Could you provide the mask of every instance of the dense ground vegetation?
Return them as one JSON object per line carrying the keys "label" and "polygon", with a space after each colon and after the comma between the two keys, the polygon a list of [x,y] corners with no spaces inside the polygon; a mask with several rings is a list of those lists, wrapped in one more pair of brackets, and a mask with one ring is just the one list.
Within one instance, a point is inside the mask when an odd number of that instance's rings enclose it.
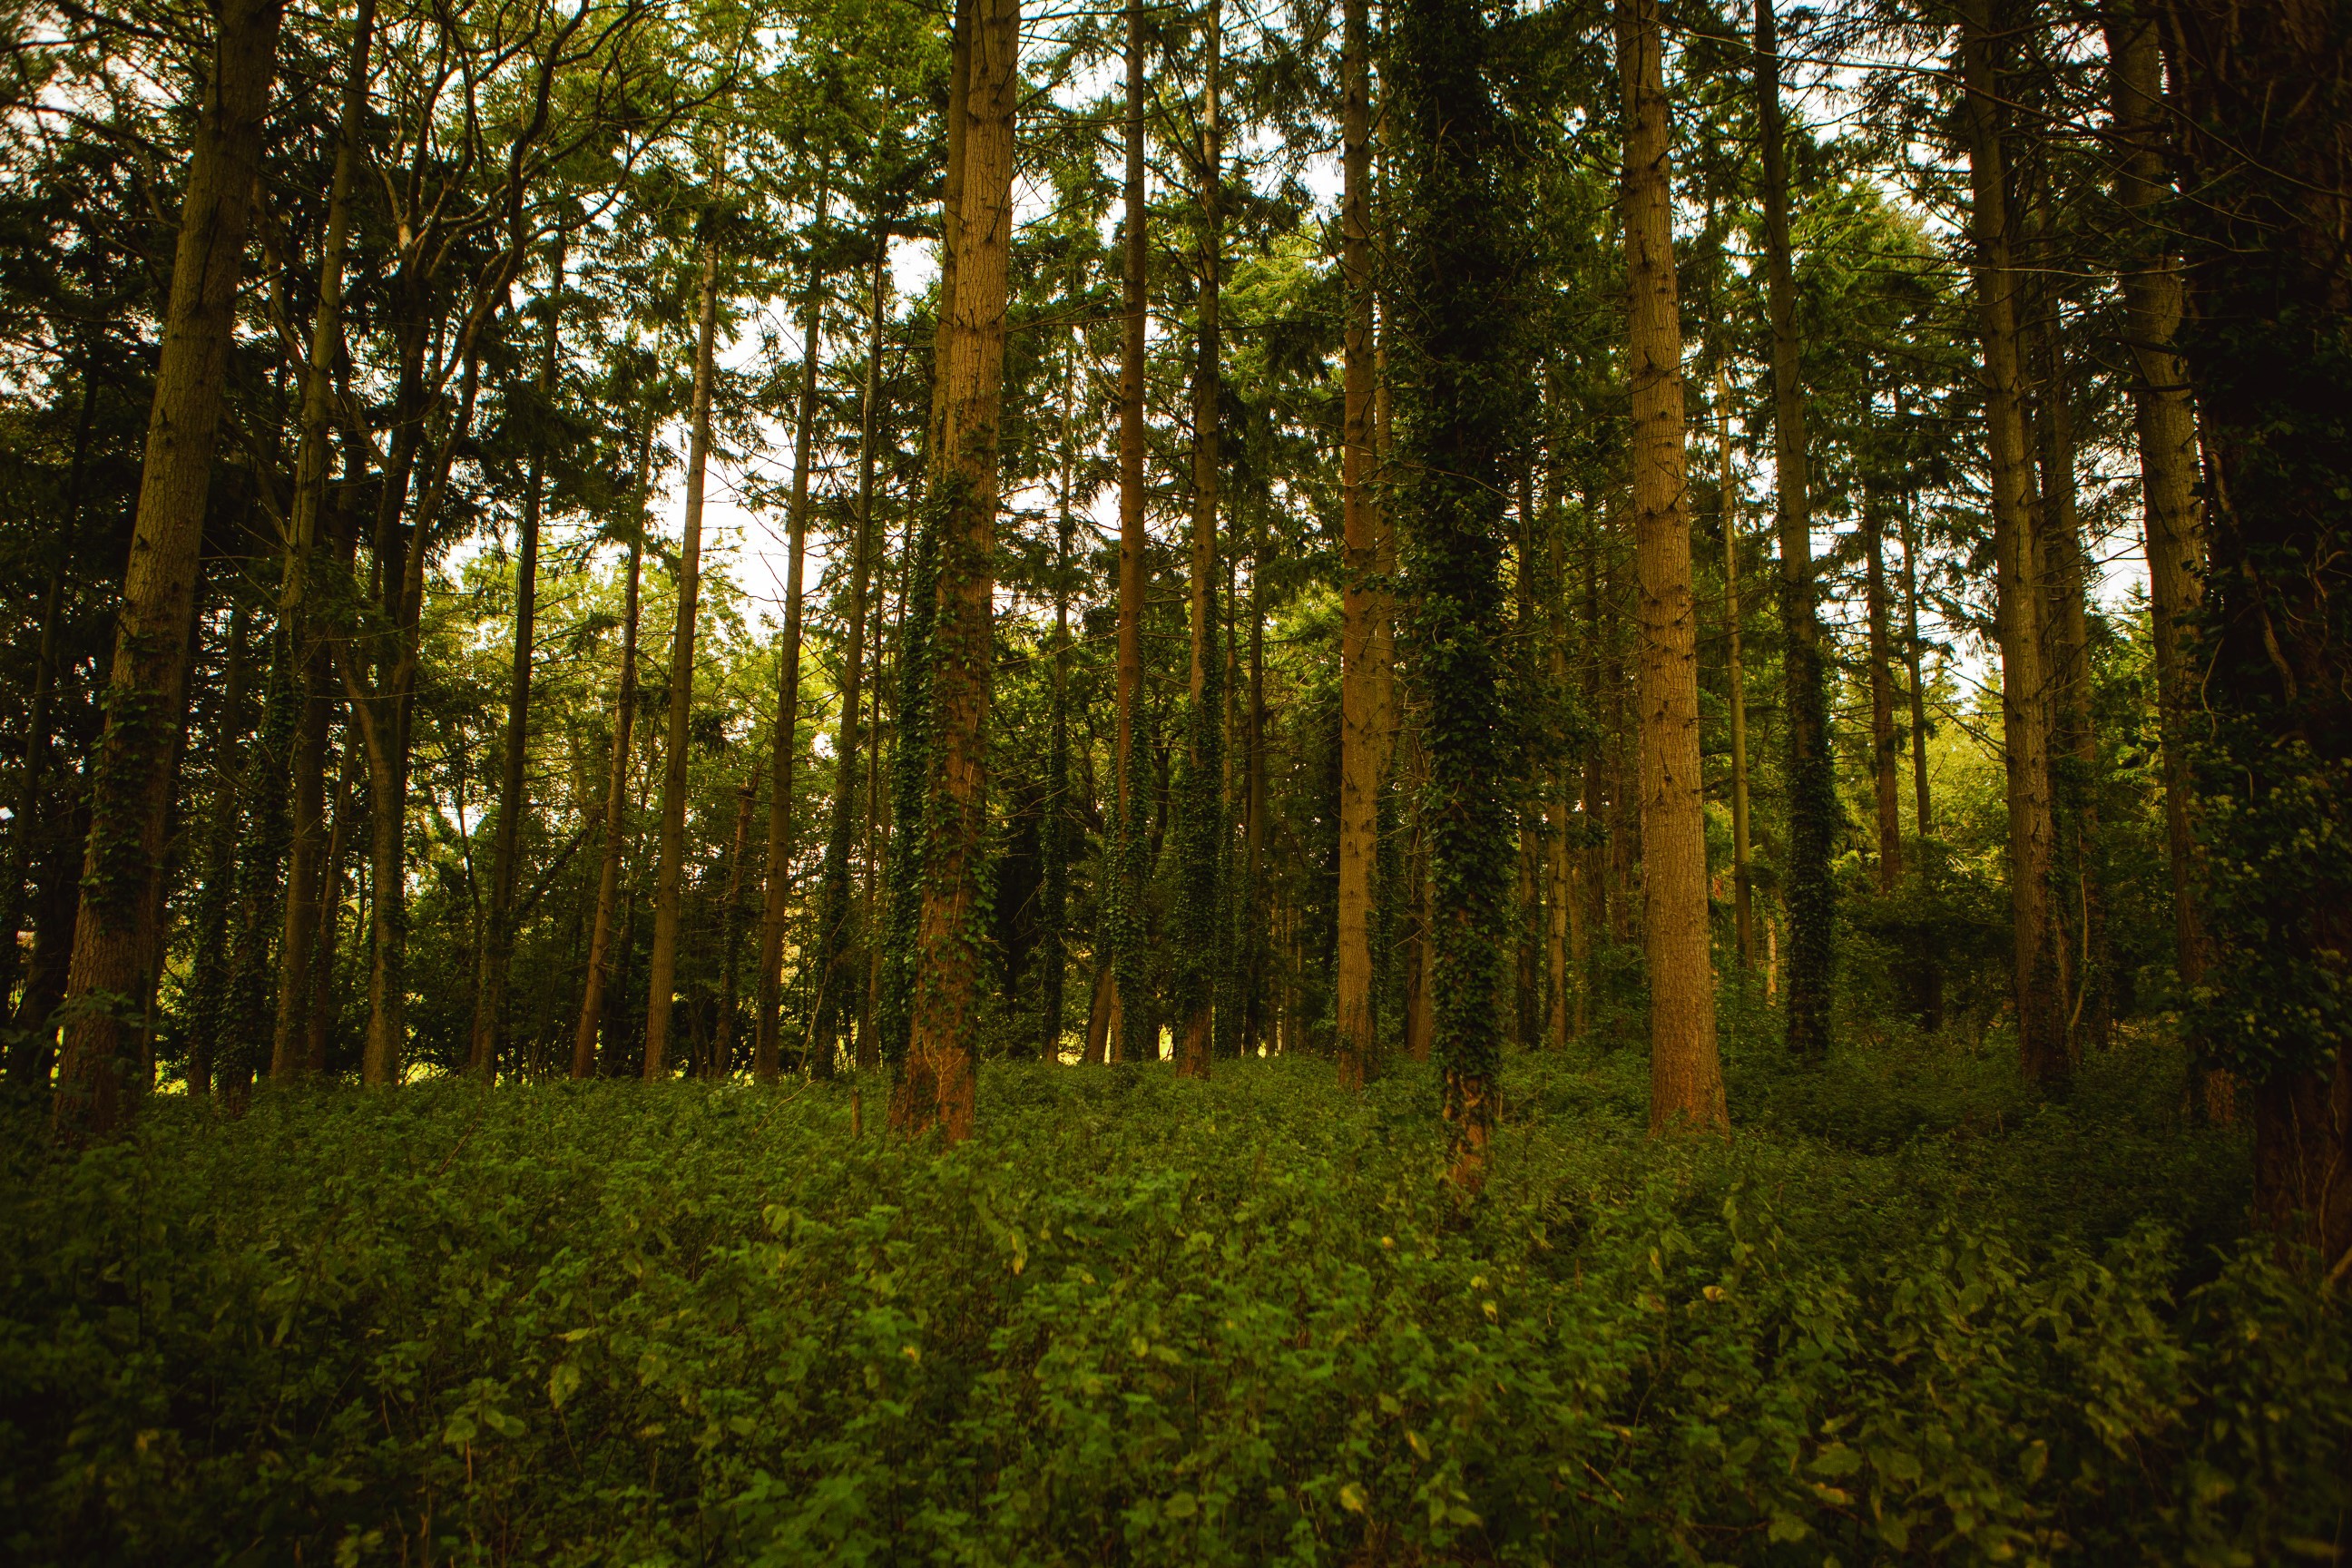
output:
{"label": "dense ground vegetation", "polygon": [[0,1223],[14,1238],[0,1303],[0,1533],[16,1562],[2325,1562],[2352,1529],[2352,1325],[2331,1298],[2240,1237],[2248,1184],[2242,1134],[2179,1125],[2175,1051],[2137,1043],[2091,1062],[2063,1104],[2032,1094],[2008,1057],[1895,1039],[1796,1069],[1767,1041],[1730,1036],[1731,1142],[1645,1140],[1646,1070],[1637,1052],[1510,1060],[1485,1201],[1463,1209],[1435,1180],[1445,1149],[1432,1084],[1412,1069],[1353,1097],[1316,1060],[1248,1063],[1203,1086],[1155,1068],[1003,1068],[983,1076],[981,1138],[943,1155],[855,1128],[854,1085],[420,1089],[396,1098],[275,1094],[233,1122],[197,1104],[159,1108],[133,1139],[59,1166],[12,1135]]}
{"label": "dense ground vegetation", "polygon": [[1331,1562],[2341,1562],[2352,1512],[2352,0],[1352,0],[1248,7],[1227,0],[28,0],[0,14],[0,1556],[35,1563]]}

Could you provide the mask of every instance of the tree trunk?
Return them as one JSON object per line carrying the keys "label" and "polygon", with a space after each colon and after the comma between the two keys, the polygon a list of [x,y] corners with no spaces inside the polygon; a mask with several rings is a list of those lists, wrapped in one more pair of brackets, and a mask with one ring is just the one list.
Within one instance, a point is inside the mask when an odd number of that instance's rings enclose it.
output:
{"label": "tree trunk", "polygon": [[2164,204],[2167,229],[2181,233],[2194,320],[2181,333],[2204,447],[2210,557],[2193,648],[2206,974],[2187,1029],[2204,1059],[2236,1075],[2252,1106],[2255,1214],[2288,1245],[2316,1247],[2318,1267],[2339,1282],[2352,1268],[2352,1056],[2344,1003],[2352,948],[2352,611],[2346,542],[2352,531],[2352,428],[2338,412],[2352,373],[2352,263],[2343,239],[2352,230],[2351,47],[2341,7],[2323,0],[2278,0],[2262,6],[2172,0],[2166,34],[2172,54],[2166,121],[2182,139],[2188,201]]}
{"label": "tree trunk", "polygon": [[220,0],[210,77],[198,105],[106,711],[91,766],[91,821],[73,951],[53,1122],[58,1136],[70,1142],[112,1135],[128,1114],[131,1053],[161,952],[161,888],[178,742],[185,725],[189,644],[207,493],[235,323],[247,229],[282,16],[282,0]]}
{"label": "tree trunk", "polygon": [[[784,621],[779,647],[779,684],[772,744],[774,782],[767,826],[765,882],[759,953],[754,1071],[761,1082],[772,1080],[780,1070],[782,950],[789,912],[793,841],[793,779],[796,772],[800,672],[803,622],[803,585],[809,483],[817,407],[821,354],[823,279],[817,266],[819,235],[826,216],[828,194],[822,173],[809,243],[810,267],[803,313],[803,358],[790,510]],[[809,1069],[829,1077],[831,1061],[818,1062],[814,1037],[803,1049]]]}
{"label": "tree trunk", "polygon": [[1731,457],[1727,369],[1720,359],[1716,367],[1718,473],[1724,551],[1730,763],[1730,799],[1733,832],[1733,874],[1736,959],[1743,988],[1753,963],[1754,945],[1746,694],[1743,662],[1743,616],[1741,607],[1739,552],[1741,531],[1738,483]]}
{"label": "tree trunk", "polygon": [[1433,1045],[1441,1073],[1451,1186],[1461,1195],[1481,1191],[1488,1173],[1501,1028],[1494,1004],[1504,977],[1502,930],[1512,886],[1511,800],[1507,797],[1500,642],[1507,629],[1499,574],[1522,370],[1509,356],[1519,269],[1507,226],[1493,222],[1507,167],[1503,125],[1484,76],[1491,46],[1488,18],[1472,0],[1409,0],[1391,12],[1391,100],[1413,186],[1400,205],[1410,216],[1398,238],[1399,317],[1412,328],[1397,342],[1401,384],[1417,389],[1404,421],[1400,468],[1411,476],[1415,525],[1407,544],[1417,606],[1419,687],[1428,693],[1426,819],[1432,841],[1435,1003]]}
{"label": "tree trunk", "polygon": [[[1144,844],[1145,760],[1137,736],[1142,675],[1140,625],[1145,592],[1146,321],[1149,297],[1148,204],[1146,199],[1145,59],[1142,0],[1128,0],[1126,14],[1126,108],[1119,431],[1119,504],[1120,524],[1117,700],[1117,805],[1108,931],[1113,956],[1113,994],[1141,994],[1146,959],[1142,901],[1149,864]],[[1123,1061],[1145,1058],[1144,1008],[1118,1009],[1121,1026],[1113,1047]]]}
{"label": "tree trunk", "polygon": [[506,990],[515,936],[515,896],[522,823],[529,807],[525,794],[541,518],[546,450],[545,423],[551,416],[556,384],[565,261],[565,240],[559,235],[551,260],[550,290],[542,303],[547,321],[539,375],[535,429],[531,435],[519,533],[512,661],[493,859],[491,898],[483,946],[471,1044],[470,1071],[488,1081],[495,1076],[501,1042]]}
{"label": "tree trunk", "polygon": [[1782,622],[1788,713],[1790,820],[1785,894],[1791,942],[1788,993],[1788,1045],[1792,1053],[1807,1060],[1825,1056],[1831,1043],[1831,983],[1834,954],[1834,888],[1829,864],[1839,812],[1829,742],[1822,642],[1811,542],[1809,456],[1790,245],[1777,39],[1772,0],[1758,0],[1756,11],[1756,74],[1762,159],[1768,295],[1770,320]]}
{"label": "tree trunk", "polygon": [[723,1079],[732,1073],[738,1004],[743,868],[748,856],[750,826],[759,793],[761,763],[755,760],[751,772],[738,790],[737,811],[729,860],[729,875],[722,910],[720,1005],[712,1040],[711,1061],[703,1065],[699,1076]]}
{"label": "tree trunk", "polygon": [[329,1042],[334,1022],[334,978],[344,864],[351,837],[353,810],[353,765],[360,752],[346,731],[338,768],[332,823],[320,871],[320,913],[311,947],[310,997],[303,1010],[306,1069],[316,1076],[326,1071]]}
{"label": "tree trunk", "polygon": [[1972,200],[1970,218],[1983,347],[1988,447],[1990,468],[2007,772],[2015,984],[2021,1062],[2031,1081],[2054,1087],[2069,1077],[2056,935],[2048,904],[2054,833],[2049,786],[2048,730],[2040,610],[2040,573],[2029,501],[2031,478],[2022,400],[2015,269],[2012,266],[1995,41],[1987,0],[1963,0],[1962,60],[1969,142]]}
{"label": "tree trunk", "polygon": [[1382,605],[1376,555],[1380,505],[1373,492],[1373,280],[1371,275],[1370,60],[1369,0],[1345,0],[1343,26],[1342,199],[1339,260],[1344,291],[1342,476],[1341,770],[1338,836],[1338,948],[1335,978],[1339,1074],[1343,1084],[1360,1089],[1377,1064],[1376,1012],[1373,994],[1372,904],[1378,828],[1378,803],[1389,740],[1378,713],[1377,624]]}
{"label": "tree trunk", "polygon": [[841,685],[841,707],[835,745],[835,787],[832,816],[823,869],[819,924],[819,999],[813,1048],[829,1060],[854,991],[847,962],[851,897],[851,856],[860,753],[866,610],[872,574],[874,487],[885,313],[887,299],[887,231],[877,224],[868,302],[868,333],[860,427],[860,470]]}
{"label": "tree trunk", "polygon": [[1651,988],[1651,1130],[1721,1130],[1727,1124],[1716,1033],[1699,742],[1696,597],[1693,591],[1679,314],[1671,240],[1670,129],[1663,80],[1658,0],[1619,0],[1616,18],[1620,74],[1624,84],[1626,137],[1623,211],[1629,306],[1629,368],[1633,421],[1633,486],[1637,556],[1643,924]]}
{"label": "tree trunk", "polygon": [[1223,790],[1223,657],[1217,640],[1217,511],[1219,500],[1220,300],[1222,136],[1219,120],[1221,0],[1207,0],[1199,155],[1201,240],[1195,373],[1192,381],[1192,505],[1189,616],[1191,635],[1187,745],[1182,776],[1180,925],[1180,1005],[1174,1068],[1179,1077],[1207,1079],[1211,1070],[1216,975],[1215,953],[1222,847],[1226,836]]}
{"label": "tree trunk", "polygon": [[362,139],[375,0],[359,0],[354,16],[320,261],[320,288],[307,363],[300,367],[303,388],[294,491],[279,609],[298,649],[302,711],[291,768],[293,808],[270,1069],[273,1079],[309,1069],[307,1009],[312,994],[311,952],[320,915],[320,879],[324,835],[325,755],[331,712],[331,659],[310,600],[310,559],[316,549],[328,486],[333,362],[341,346],[342,276],[349,236],[352,190]]}
{"label": "tree trunk", "polygon": [[1075,535],[1073,495],[1077,458],[1076,429],[1077,334],[1076,329],[1064,339],[1054,588],[1055,617],[1051,681],[1045,812],[1042,854],[1039,1047],[1045,1061],[1057,1061],[1061,1051],[1066,956],[1067,891],[1071,834],[1068,792],[1068,608]]}
{"label": "tree trunk", "polygon": [[[649,958],[644,1078],[651,1083],[667,1078],[680,924],[690,719],[698,603],[701,532],[713,388],[719,265],[717,236],[707,229],[702,242],[696,358],[676,619],[672,641],[664,774],[661,795],[653,945]],[[716,211],[706,211],[705,225],[715,225]]]}
{"label": "tree trunk", "polygon": [[636,649],[639,617],[641,569],[647,502],[650,494],[652,420],[648,415],[643,428],[638,457],[638,498],[629,538],[620,664],[604,816],[599,879],[581,1008],[574,1033],[571,1077],[584,1080],[596,1073],[598,1034],[604,1018],[607,978],[610,973],[625,831],[628,763],[636,698]]}
{"label": "tree trunk", "polygon": [[[2179,262],[2168,251],[2158,213],[2171,186],[2163,150],[2168,140],[2157,26],[2150,5],[2127,4],[2110,8],[2106,23],[2120,205],[2137,226],[2125,239],[2121,288],[2144,501],[2144,548],[2148,569],[2178,973],[2184,989],[2202,984],[2205,969],[2189,763],[2194,699],[2186,640],[2201,606],[2205,546],[2200,501],[2196,421],[2186,365],[2174,347],[2185,308]],[[2210,1110],[2226,1113],[2226,1085],[2200,1096]]]}
{"label": "tree trunk", "polygon": [[1868,647],[1868,679],[1871,705],[1871,752],[1877,846],[1874,882],[1881,895],[1891,892],[1902,878],[1899,773],[1900,743],[1895,731],[1887,597],[1884,554],[1885,494],[1874,484],[1865,485],[1861,528],[1865,566],[1865,611]]}
{"label": "tree trunk", "polygon": [[916,961],[918,973],[907,1065],[892,1107],[894,1123],[912,1134],[939,1127],[951,1143],[971,1136],[974,1104],[974,1008],[978,1000],[979,890],[985,836],[986,721],[991,688],[998,453],[1008,298],[1015,120],[1018,98],[1018,0],[973,0],[961,197],[950,237],[958,268],[940,370],[944,391],[941,440],[932,454],[933,496],[941,528],[932,672],[932,721],[925,804],[926,850]]}
{"label": "tree trunk", "polygon": [[191,1096],[208,1096],[216,1063],[224,1061],[234,1037],[230,973],[229,929],[238,876],[237,847],[245,816],[242,756],[248,723],[246,712],[249,668],[248,648],[250,609],[238,595],[232,612],[220,717],[212,760],[218,779],[195,915],[195,942],[189,988],[192,1029],[188,1050],[187,1088]]}

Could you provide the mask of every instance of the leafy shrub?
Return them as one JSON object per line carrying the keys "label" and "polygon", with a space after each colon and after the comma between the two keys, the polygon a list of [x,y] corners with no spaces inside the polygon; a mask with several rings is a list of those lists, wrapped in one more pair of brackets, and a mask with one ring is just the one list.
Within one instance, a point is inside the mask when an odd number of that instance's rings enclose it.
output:
{"label": "leafy shrub", "polygon": [[158,1101],[133,1142],[63,1159],[19,1127],[0,1187],[0,1541],[12,1562],[1060,1563],[2273,1561],[2341,1547],[2352,1493],[2352,1333],[2338,1305],[2251,1245],[2208,1246],[2243,1207],[2242,1147],[2166,1120],[2178,1067],[2151,1051],[2101,1058],[2069,1106],[2030,1109],[1988,1068],[1844,1059],[1800,1074],[1735,1058],[1733,1142],[1652,1144],[1643,1137],[1638,1056],[1515,1060],[1489,1194],[1465,1214],[1441,1194],[1433,1085],[1410,1068],[1351,1100],[1311,1060],[1223,1065],[1206,1086],[1150,1068],[998,1067],[984,1077],[981,1139],[949,1154],[849,1132],[849,1087],[629,1086],[264,1095],[242,1121]]}

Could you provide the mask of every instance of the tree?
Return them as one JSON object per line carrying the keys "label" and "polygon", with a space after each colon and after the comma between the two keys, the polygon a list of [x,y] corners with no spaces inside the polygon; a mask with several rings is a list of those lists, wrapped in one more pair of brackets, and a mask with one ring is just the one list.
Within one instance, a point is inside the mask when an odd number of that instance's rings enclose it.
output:
{"label": "tree", "polygon": [[1633,439],[1633,489],[1639,602],[1640,791],[1644,870],[1644,935],[1651,986],[1651,1129],[1714,1131],[1728,1123],[1716,1039],[1698,734],[1696,598],[1693,594],[1679,315],[1671,239],[1669,133],[1657,0],[1619,0],[1615,18],[1625,130],[1623,203]]}
{"label": "tree", "polygon": [[144,1024],[162,950],[163,872],[172,784],[185,721],[188,647],[205,515],[265,115],[275,72],[282,0],[221,0],[198,100],[130,565],[125,576],[104,732],[94,761],[91,821],[66,1006],[68,1010],[53,1115],[58,1134],[69,1140],[110,1136],[128,1115],[132,1031]]}

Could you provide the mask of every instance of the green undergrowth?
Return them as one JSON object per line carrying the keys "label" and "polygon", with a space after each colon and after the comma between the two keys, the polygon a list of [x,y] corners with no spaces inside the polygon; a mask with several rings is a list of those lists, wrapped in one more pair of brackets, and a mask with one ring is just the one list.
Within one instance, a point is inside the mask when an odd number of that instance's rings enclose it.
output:
{"label": "green undergrowth", "polygon": [[1351,1100],[1319,1061],[1223,1063],[1206,1086],[1155,1069],[993,1066],[983,1074],[979,1139],[950,1154],[850,1131],[849,1086],[471,1088],[264,1096],[241,1121],[163,1100],[131,1142],[68,1160],[49,1153],[29,1118],[10,1132],[0,1191],[0,1556],[16,1563],[1733,1563],[2322,1562],[2346,1544],[2352,1485],[2352,1328],[2336,1300],[2241,1237],[2246,1152],[2237,1136],[2177,1125],[2178,1058],[2152,1045],[2097,1058],[2063,1105],[2035,1102],[2000,1061],[1897,1043],[1798,1071],[1733,1042],[1731,1142],[1648,1142],[1640,1055],[1511,1060],[1491,1187],[1465,1211],[1442,1194],[1434,1084],[1409,1065]]}

